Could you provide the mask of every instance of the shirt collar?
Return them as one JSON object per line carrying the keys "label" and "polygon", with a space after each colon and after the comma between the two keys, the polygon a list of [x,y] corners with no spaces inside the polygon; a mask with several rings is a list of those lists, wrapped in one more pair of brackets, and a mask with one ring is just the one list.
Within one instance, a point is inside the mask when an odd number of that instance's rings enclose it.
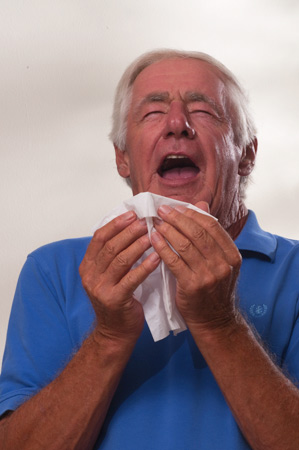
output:
{"label": "shirt collar", "polygon": [[241,253],[247,251],[261,254],[265,256],[272,262],[274,261],[277,247],[277,241],[275,236],[270,233],[266,232],[261,229],[259,225],[256,217],[253,211],[249,211],[248,217],[244,227],[239,235],[235,241],[236,246],[237,246]]}

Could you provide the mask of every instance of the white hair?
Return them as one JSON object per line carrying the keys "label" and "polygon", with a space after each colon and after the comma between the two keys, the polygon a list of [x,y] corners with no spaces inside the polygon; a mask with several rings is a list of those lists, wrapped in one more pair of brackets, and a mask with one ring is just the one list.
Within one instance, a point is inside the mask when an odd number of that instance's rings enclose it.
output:
{"label": "white hair", "polygon": [[[119,82],[116,90],[112,118],[112,129],[109,136],[113,143],[121,150],[125,150],[126,143],[127,123],[128,112],[131,104],[133,84],[138,75],[147,67],[154,63],[168,59],[197,59],[208,63],[212,66],[217,68],[221,78],[227,88],[227,92],[234,114],[235,119],[232,124],[236,146],[246,146],[253,142],[256,132],[256,128],[250,113],[249,108],[248,99],[244,89],[232,72],[216,59],[205,53],[192,51],[183,51],[171,49],[159,49],[153,51],[144,53],[130,64],[124,73]],[[249,177],[241,177],[240,183],[243,193]]]}

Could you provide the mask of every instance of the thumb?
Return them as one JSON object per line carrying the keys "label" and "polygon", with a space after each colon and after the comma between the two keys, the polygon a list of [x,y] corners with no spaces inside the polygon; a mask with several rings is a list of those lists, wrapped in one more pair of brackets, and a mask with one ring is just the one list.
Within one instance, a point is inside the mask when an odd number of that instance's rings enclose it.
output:
{"label": "thumb", "polygon": [[200,201],[196,203],[195,206],[199,208],[208,213],[210,213],[210,211],[209,204],[207,202],[203,201]]}

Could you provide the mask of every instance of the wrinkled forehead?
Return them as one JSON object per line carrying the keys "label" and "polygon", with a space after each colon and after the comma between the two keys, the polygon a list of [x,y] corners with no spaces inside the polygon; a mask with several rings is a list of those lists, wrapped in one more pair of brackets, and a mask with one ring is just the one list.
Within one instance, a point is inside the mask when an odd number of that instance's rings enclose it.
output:
{"label": "wrinkled forehead", "polygon": [[223,76],[219,70],[207,62],[191,58],[174,58],[156,62],[148,66],[139,73],[134,82],[132,88],[132,106],[153,92],[160,92],[167,93],[169,98],[178,99],[184,99],[187,92],[192,92],[201,94],[210,98],[225,109],[228,95],[225,81]]}

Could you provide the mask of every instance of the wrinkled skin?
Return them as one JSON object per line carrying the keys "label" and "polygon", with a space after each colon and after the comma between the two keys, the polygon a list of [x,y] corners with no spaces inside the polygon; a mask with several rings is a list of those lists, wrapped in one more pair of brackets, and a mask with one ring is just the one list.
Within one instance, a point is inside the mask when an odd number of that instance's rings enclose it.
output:
{"label": "wrinkled skin", "polygon": [[[245,213],[244,208],[239,199],[239,186],[240,176],[247,176],[254,166],[255,150],[252,146],[241,148],[235,145],[232,124],[234,119],[226,92],[226,88],[216,69],[204,62],[190,59],[184,60],[174,59],[159,62],[148,67],[141,72],[134,82],[131,107],[129,111],[127,136],[125,152],[121,152],[116,146],[116,155],[119,173],[124,177],[130,177],[134,196],[138,193],[147,191],[195,204],[200,200],[208,203],[211,214],[218,218],[223,227],[227,229]],[[167,154],[178,154],[190,157],[199,168],[199,173],[194,177],[169,180],[161,177],[158,172],[161,162]],[[143,101],[154,93],[156,101]],[[159,101],[158,93],[163,93],[165,98],[161,95]]]}
{"label": "wrinkled skin", "polygon": [[151,254],[143,263],[133,270],[130,270],[133,265],[151,245],[147,233],[145,221],[137,220],[135,212],[128,212],[110,222],[96,232],[88,248],[80,267],[80,273],[83,285],[90,299],[95,311],[97,319],[97,325],[95,329],[95,336],[106,337],[110,339],[137,339],[142,330],[144,321],[144,316],[142,306],[133,296],[133,292],[142,281],[156,268],[160,261],[156,253]]}
{"label": "wrinkled skin", "polygon": [[[212,219],[195,212],[171,210],[166,214],[162,207],[159,212],[162,222],[157,224],[153,244],[155,251],[151,260],[131,272],[131,267],[150,245],[146,235],[146,229],[135,223],[117,225],[117,220],[98,231],[93,239],[80,268],[83,284],[97,312],[99,331],[118,336],[121,329],[124,336],[136,336],[142,330],[140,309],[133,295],[134,290],[158,264],[160,257],[166,263],[177,279],[177,305],[188,326],[216,324],[231,320],[235,313],[234,296],[235,285],[241,262],[240,256],[233,242],[223,228],[228,229],[233,237],[240,231],[247,211],[239,198],[239,186],[240,176],[248,175],[253,168],[255,152],[252,147],[240,148],[234,142],[231,113],[225,86],[216,70],[207,63],[190,59],[184,60],[174,59],[159,62],[148,67],[139,74],[133,85],[132,102],[129,110],[126,146],[125,151],[115,148],[118,171],[122,177],[130,177],[134,195],[146,191],[193,203],[210,212],[219,219],[220,224]],[[185,156],[191,159],[198,170],[186,172],[182,177],[179,171],[171,178],[161,176],[160,168],[165,157],[170,154]],[[179,257],[168,246],[166,239],[172,244]]]}
{"label": "wrinkled skin", "polygon": [[[158,231],[151,237],[156,250],[166,264],[173,273],[177,280],[176,297],[176,304],[191,332],[197,329],[208,327],[214,328],[226,326],[235,316],[235,298],[234,294],[235,286],[241,264],[241,258],[237,249],[228,235],[216,221],[189,209],[185,211],[162,207],[159,212],[164,221],[155,224]],[[169,242],[179,255],[173,252],[164,238]]]}

